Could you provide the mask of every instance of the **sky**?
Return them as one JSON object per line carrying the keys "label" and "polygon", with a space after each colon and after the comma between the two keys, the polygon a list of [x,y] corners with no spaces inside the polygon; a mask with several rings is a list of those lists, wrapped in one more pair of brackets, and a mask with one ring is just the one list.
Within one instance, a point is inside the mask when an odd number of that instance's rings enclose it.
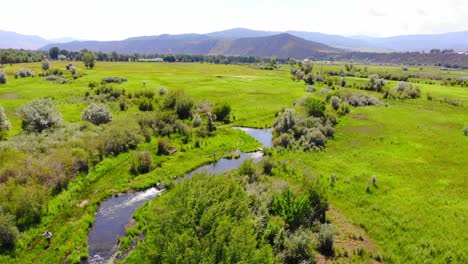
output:
{"label": "sky", "polygon": [[167,34],[196,33],[205,33],[240,27],[253,29],[274,31],[297,30],[349,36],[364,35],[378,37],[413,34],[424,34],[463,31],[468,30],[468,0],[196,0],[192,1],[186,0],[82,0],[74,1],[52,0],[23,0],[19,1],[1,1],[0,29],[30,35],[36,35],[49,39],[68,37],[84,40],[118,40],[136,36]]}

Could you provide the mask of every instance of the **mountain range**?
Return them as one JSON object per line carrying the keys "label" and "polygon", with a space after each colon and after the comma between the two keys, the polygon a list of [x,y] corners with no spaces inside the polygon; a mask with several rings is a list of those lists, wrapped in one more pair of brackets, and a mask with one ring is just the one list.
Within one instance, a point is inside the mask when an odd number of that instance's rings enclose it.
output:
{"label": "mountain range", "polygon": [[348,37],[337,35],[333,35],[316,32],[292,31],[281,32],[277,31],[262,31],[243,28],[232,29],[204,34],[186,34],[172,35],[166,34],[154,36],[140,36],[117,41],[77,41],[67,42],[71,38],[65,38],[58,41],[50,41],[40,37],[23,35],[12,32],[0,31],[0,48],[47,49],[54,46],[69,50],[79,50],[86,49],[95,51],[129,53],[171,53],[206,54],[270,56],[287,57],[312,56],[318,53],[335,53],[345,51],[387,52],[394,51],[400,52],[413,51],[428,51],[433,48],[444,49],[453,49],[457,51],[468,51],[468,31],[438,34],[416,35],[408,35],[382,38],[362,36]]}

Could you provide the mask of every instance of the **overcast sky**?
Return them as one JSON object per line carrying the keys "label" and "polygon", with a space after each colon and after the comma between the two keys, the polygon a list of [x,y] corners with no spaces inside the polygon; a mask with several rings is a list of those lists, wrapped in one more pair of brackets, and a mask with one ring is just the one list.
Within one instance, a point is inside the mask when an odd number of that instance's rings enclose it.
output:
{"label": "overcast sky", "polygon": [[82,0],[74,1],[52,0],[10,0],[1,2],[0,30],[13,31],[24,34],[38,35],[47,38],[55,38],[68,36],[80,39],[107,40],[118,40],[133,36],[188,33],[204,33],[238,27],[272,31],[295,30],[320,32],[329,34],[383,36],[451,32],[468,30],[468,0],[256,0],[130,0]]}

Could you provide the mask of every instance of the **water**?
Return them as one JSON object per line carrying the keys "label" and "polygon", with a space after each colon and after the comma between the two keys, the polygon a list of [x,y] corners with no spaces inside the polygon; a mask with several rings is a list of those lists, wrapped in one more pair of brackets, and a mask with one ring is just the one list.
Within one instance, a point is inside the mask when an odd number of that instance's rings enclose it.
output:
{"label": "water", "polygon": [[240,127],[234,127],[234,129],[238,129],[243,131],[249,135],[253,137],[258,141],[265,147],[272,147],[273,143],[272,142],[272,130],[271,128],[265,129],[259,129]]}
{"label": "water", "polygon": [[[151,188],[144,191],[119,195],[109,198],[101,203],[95,217],[95,221],[88,236],[88,246],[89,258],[88,263],[95,264],[105,263],[114,256],[118,248],[118,237],[125,235],[125,226],[131,222],[135,210],[162,193],[165,190],[158,190],[155,188]],[[194,175],[199,173],[220,174],[238,168],[246,159],[252,159],[255,163],[262,159],[263,153],[259,151],[251,153],[244,153],[238,151],[234,153],[240,155],[236,160],[235,158],[229,159],[223,158],[214,163],[202,166],[189,173],[184,176],[190,178]],[[272,138],[271,129],[257,129],[237,127],[234,129],[239,129],[250,135],[263,144],[264,147],[272,147]]]}

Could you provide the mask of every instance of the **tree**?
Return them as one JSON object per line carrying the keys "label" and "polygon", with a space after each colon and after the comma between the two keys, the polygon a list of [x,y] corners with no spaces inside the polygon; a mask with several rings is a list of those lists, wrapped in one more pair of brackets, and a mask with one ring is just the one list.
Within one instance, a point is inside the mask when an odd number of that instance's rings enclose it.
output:
{"label": "tree", "polygon": [[59,52],[60,54],[60,49],[57,47],[53,47],[49,49],[49,57],[54,60],[57,60],[58,58]]}
{"label": "tree", "polygon": [[112,121],[112,115],[110,112],[108,107],[104,104],[91,104],[83,111],[82,116],[82,120],[91,122],[92,123],[96,125],[98,125],[108,123]]}
{"label": "tree", "polygon": [[18,111],[18,115],[22,120],[22,128],[30,132],[41,132],[46,129],[51,128],[63,122],[60,112],[57,111],[55,105],[50,98],[46,99],[41,99],[35,100],[25,105],[21,106]]}
{"label": "tree", "polygon": [[82,59],[84,63],[86,68],[91,69],[93,69],[95,65],[95,63],[96,57],[94,53],[90,52],[85,52]]}
{"label": "tree", "polygon": [[0,108],[0,140],[6,139],[5,138],[8,132],[11,128],[11,124],[9,120],[8,120],[4,111],[4,109],[1,105]]}
{"label": "tree", "polygon": [[42,69],[43,71],[47,71],[50,67],[50,62],[46,60],[43,60],[42,63]]}

